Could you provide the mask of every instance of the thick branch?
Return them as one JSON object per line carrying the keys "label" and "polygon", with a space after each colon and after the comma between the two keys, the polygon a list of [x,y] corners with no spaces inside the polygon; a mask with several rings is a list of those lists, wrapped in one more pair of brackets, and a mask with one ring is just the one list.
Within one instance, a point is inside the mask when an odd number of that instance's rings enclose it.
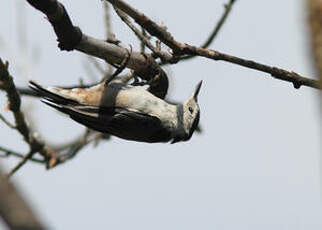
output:
{"label": "thick branch", "polygon": [[25,201],[22,196],[17,189],[12,183],[8,181],[7,177],[2,173],[0,168],[0,215],[9,228],[13,229],[36,230],[45,229],[43,225],[42,225],[37,217],[32,211],[30,207]]}
{"label": "thick branch", "polygon": [[[56,0],[44,0],[40,1],[36,0],[27,0],[32,6],[44,13],[48,17],[49,21],[53,27],[58,39],[59,44],[58,45],[61,50],[67,50],[67,51],[75,49],[85,53],[102,59],[108,62],[108,63],[121,64],[128,52],[126,49],[102,40],[96,39],[81,33],[81,30],[73,25],[64,6]],[[160,75],[158,87],[150,87],[149,91],[163,98],[166,95],[168,87],[168,81],[166,73],[164,72],[150,55],[144,55],[138,52],[132,51],[127,67],[134,70],[138,76],[147,81],[153,80],[156,75]]]}

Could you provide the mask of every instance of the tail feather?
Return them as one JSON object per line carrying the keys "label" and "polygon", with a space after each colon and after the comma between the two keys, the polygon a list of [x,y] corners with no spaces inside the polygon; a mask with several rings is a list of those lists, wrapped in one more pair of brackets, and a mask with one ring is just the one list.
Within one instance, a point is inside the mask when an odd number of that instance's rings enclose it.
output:
{"label": "tail feather", "polygon": [[74,100],[67,98],[52,92],[44,88],[38,84],[32,81],[29,81],[29,87],[34,90],[41,96],[47,100],[59,105],[76,104],[78,104],[78,102]]}

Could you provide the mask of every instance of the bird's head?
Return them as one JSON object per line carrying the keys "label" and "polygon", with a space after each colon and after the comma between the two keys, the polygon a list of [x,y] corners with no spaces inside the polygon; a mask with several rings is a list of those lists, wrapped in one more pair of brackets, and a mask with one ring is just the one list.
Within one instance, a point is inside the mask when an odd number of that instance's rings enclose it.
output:
{"label": "bird's head", "polygon": [[198,94],[199,94],[202,83],[202,81],[200,81],[197,85],[194,92],[190,98],[183,103],[183,121],[185,132],[187,135],[185,139],[185,140],[189,140],[197,127],[199,122],[200,116],[200,109],[198,103]]}

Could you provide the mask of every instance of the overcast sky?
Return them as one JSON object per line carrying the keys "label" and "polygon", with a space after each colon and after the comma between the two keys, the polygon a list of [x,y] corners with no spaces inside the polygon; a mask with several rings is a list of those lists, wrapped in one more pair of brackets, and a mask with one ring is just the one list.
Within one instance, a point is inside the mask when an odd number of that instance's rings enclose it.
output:
{"label": "overcast sky", "polygon": [[[150,144],[130,142],[115,138],[108,142],[101,143],[97,148],[87,147],[73,160],[48,172],[41,166],[30,163],[23,167],[13,178],[44,222],[54,229],[214,229],[277,230],[288,229],[319,230],[322,226],[319,181],[319,162],[321,150],[321,125],[317,90],[305,87],[295,90],[290,83],[276,80],[266,74],[227,63],[199,58],[167,67],[171,82],[169,97],[181,101],[186,99],[200,80],[204,81],[199,97],[203,134],[195,134],[190,141],[176,144]],[[257,1],[245,0],[236,2],[232,13],[211,48],[234,55],[291,70],[309,77],[314,75],[309,50],[309,44],[304,1],[285,0]],[[98,72],[89,73],[86,56],[77,52],[59,52],[53,30],[43,15],[21,0],[0,2],[0,58],[10,61],[10,70],[18,86],[26,86],[28,80],[34,80],[45,85],[69,85],[77,83],[81,77],[86,83],[99,76]],[[206,0],[192,3],[181,1],[154,1],[132,0],[131,4],[158,22],[163,22],[178,41],[199,45],[204,41],[221,15],[225,1]],[[36,128],[44,138],[52,143],[59,144],[77,137],[84,128],[35,99],[23,99],[23,104]],[[64,4],[74,23],[82,28],[83,32],[98,38],[104,38],[103,14],[101,1],[71,1],[63,0]],[[0,122],[0,145],[24,152],[28,149],[19,135]],[[130,30],[115,16],[112,22],[114,34],[125,44],[131,44],[137,49],[137,41]],[[0,164],[8,170],[18,163],[17,159],[3,159]],[[0,92],[0,112],[10,118],[10,113],[3,112],[6,101],[5,95]]]}

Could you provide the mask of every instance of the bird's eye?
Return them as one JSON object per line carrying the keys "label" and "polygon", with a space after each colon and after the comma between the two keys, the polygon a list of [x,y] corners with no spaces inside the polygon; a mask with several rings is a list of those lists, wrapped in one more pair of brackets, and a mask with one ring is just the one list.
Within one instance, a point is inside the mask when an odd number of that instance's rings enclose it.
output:
{"label": "bird's eye", "polygon": [[192,114],[194,110],[193,109],[192,107],[188,107],[190,113]]}

